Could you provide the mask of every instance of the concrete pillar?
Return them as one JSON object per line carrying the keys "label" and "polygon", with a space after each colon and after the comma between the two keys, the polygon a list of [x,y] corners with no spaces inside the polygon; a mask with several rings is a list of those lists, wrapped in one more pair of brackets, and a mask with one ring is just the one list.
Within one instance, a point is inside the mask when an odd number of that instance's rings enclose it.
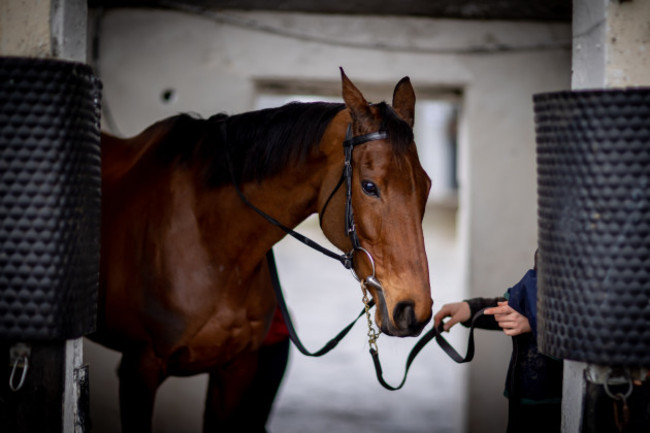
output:
{"label": "concrete pillar", "polygon": [[[595,89],[640,86],[650,86],[650,0],[574,0],[573,9],[573,30],[572,89]],[[586,377],[606,376],[607,366],[599,366],[567,360],[564,364],[563,409],[562,432],[567,433],[579,433],[582,429],[583,402],[586,388]]]}
{"label": "concrete pillar", "polygon": [[85,62],[86,58],[86,33],[87,5],[84,0],[3,0],[0,4],[0,55],[5,56],[44,57],[57,58]]}
{"label": "concrete pillar", "polygon": [[[87,369],[83,367],[83,338],[62,341],[26,342],[20,347],[28,347],[30,360],[25,376],[32,375],[33,380],[40,380],[44,392],[39,396],[22,396],[7,404],[1,412],[6,416],[5,409],[10,412],[6,427],[18,432],[36,428],[43,432],[56,432],[77,433],[83,431],[87,424],[84,414],[79,411],[78,404],[87,387]],[[87,4],[86,0],[1,0],[0,5],[0,56],[11,56],[60,59],[81,62],[86,62],[86,38]],[[56,418],[61,418],[60,423],[52,422]],[[11,346],[14,352],[19,344]],[[86,387],[80,387],[78,383],[84,383]],[[17,410],[13,404],[20,406]],[[14,379],[14,385],[19,381]]]}
{"label": "concrete pillar", "polygon": [[650,1],[646,0],[623,1],[609,0],[574,0],[573,35],[573,66],[572,89],[599,88],[606,88],[650,85]]}

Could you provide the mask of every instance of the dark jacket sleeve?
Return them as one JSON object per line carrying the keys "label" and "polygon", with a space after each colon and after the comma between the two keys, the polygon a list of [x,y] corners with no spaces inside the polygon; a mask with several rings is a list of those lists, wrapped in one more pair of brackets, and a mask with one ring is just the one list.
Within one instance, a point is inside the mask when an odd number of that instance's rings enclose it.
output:
{"label": "dark jacket sleeve", "polygon": [[[462,323],[463,326],[467,327],[471,326],[472,322],[477,314],[484,308],[496,307],[498,302],[505,301],[505,298],[500,297],[496,298],[475,298],[463,300],[468,303],[470,307],[471,317],[468,321]],[[480,317],[476,318],[475,327],[480,329],[501,330],[493,315],[481,315]]]}

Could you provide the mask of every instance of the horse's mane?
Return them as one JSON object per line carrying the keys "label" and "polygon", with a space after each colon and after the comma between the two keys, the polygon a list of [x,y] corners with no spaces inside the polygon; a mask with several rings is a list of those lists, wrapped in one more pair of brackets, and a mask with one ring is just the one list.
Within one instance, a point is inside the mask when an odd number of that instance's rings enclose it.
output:
{"label": "horse's mane", "polygon": [[[238,182],[259,181],[278,173],[291,162],[298,163],[306,158],[314,147],[318,146],[327,126],[336,114],[345,108],[345,104],[320,102],[308,103],[295,102],[280,107],[248,112],[236,115],[217,114],[205,120],[188,114],[181,114],[165,120],[168,125],[167,133],[156,147],[155,156],[164,163],[193,164],[199,161],[202,176],[207,185],[214,187],[230,181],[230,166]],[[403,151],[413,140],[412,129],[386,104],[381,102],[378,106],[382,120],[381,129],[387,131],[396,152]]]}

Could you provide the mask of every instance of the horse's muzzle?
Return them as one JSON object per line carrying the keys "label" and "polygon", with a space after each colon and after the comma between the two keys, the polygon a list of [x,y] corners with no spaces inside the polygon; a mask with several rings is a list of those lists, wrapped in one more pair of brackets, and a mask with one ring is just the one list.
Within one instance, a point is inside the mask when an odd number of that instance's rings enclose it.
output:
{"label": "horse's muzzle", "polygon": [[426,323],[417,321],[415,314],[415,307],[413,302],[400,302],[394,307],[393,319],[397,328],[402,331],[411,336],[419,335]]}
{"label": "horse's muzzle", "polygon": [[430,316],[424,321],[418,321],[415,315],[415,308],[413,302],[407,301],[409,302],[399,302],[395,307],[393,311],[393,319],[394,325],[388,320],[386,315],[382,322],[381,331],[388,335],[401,337],[418,336],[429,321],[430,320]]}
{"label": "horse's muzzle", "polygon": [[431,314],[423,321],[418,320],[415,313],[415,304],[411,301],[404,301],[397,303],[392,312],[392,321],[389,315],[384,295],[382,290],[376,290],[377,296],[376,302],[379,314],[381,315],[381,323],[380,328],[382,332],[387,335],[401,337],[418,336],[431,318]]}

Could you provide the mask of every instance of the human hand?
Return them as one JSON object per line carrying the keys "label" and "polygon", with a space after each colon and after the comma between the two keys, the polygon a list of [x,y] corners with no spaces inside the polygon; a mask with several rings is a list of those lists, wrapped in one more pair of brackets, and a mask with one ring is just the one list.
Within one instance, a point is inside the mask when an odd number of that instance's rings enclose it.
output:
{"label": "human hand", "polygon": [[494,315],[495,319],[506,335],[510,336],[514,336],[532,331],[528,319],[508,305],[507,300],[502,302],[498,302],[498,306],[485,309],[483,314],[490,315]]}
{"label": "human hand", "polygon": [[434,315],[434,326],[437,328],[439,324],[444,318],[449,317],[451,318],[443,325],[443,331],[449,331],[450,328],[457,323],[466,321],[471,318],[471,313],[469,305],[467,302],[458,302],[454,303],[446,304]]}

